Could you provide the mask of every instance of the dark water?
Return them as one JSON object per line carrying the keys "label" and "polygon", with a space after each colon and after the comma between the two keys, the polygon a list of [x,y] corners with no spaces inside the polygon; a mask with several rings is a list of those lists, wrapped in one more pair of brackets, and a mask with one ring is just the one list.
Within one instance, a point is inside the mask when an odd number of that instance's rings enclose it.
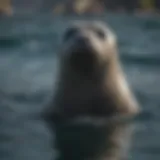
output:
{"label": "dark water", "polygon": [[[0,160],[36,160],[47,160],[51,159],[57,154],[52,152],[51,145],[50,147],[51,136],[43,121],[36,119],[35,115],[41,111],[44,106],[43,104],[51,93],[56,75],[56,60],[54,56],[58,48],[58,36],[61,35],[61,31],[67,24],[69,20],[76,19],[75,17],[55,17],[38,15],[31,18],[25,17],[17,17],[10,19],[2,19],[0,22],[0,73],[1,76],[0,81]],[[160,117],[160,51],[160,21],[159,17],[140,17],[121,15],[109,15],[99,18],[109,23],[118,36],[119,45],[121,58],[129,81],[135,92],[144,112],[137,123],[138,126],[131,152],[130,159],[135,160],[160,160],[160,139],[159,141],[160,129],[159,125]]]}

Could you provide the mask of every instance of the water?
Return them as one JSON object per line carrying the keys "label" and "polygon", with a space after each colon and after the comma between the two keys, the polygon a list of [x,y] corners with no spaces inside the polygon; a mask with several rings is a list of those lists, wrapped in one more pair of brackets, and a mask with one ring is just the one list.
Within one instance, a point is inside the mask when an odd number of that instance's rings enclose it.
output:
{"label": "water", "polygon": [[[43,121],[36,119],[36,113],[39,113],[43,109],[45,101],[51,93],[54,86],[54,82],[56,75],[56,63],[55,54],[58,48],[59,35],[61,35],[62,31],[68,23],[69,20],[76,19],[76,17],[53,17],[45,15],[36,15],[33,17],[15,17],[11,19],[5,19],[1,20],[0,25],[1,34],[0,35],[0,96],[1,100],[0,105],[0,159],[3,160],[32,160],[36,159],[43,160],[48,160],[57,155],[53,153],[49,142],[51,141],[51,136]],[[159,139],[160,129],[159,125],[160,117],[160,98],[160,86],[159,88],[160,75],[160,19],[153,17],[140,17],[124,15],[119,16],[115,14],[96,18],[107,21],[117,34],[121,59],[129,82],[133,88],[144,112],[141,116],[139,121],[137,122],[138,126],[133,145],[130,158],[132,160],[156,160],[160,159],[160,143]],[[88,17],[81,17],[86,19]]]}

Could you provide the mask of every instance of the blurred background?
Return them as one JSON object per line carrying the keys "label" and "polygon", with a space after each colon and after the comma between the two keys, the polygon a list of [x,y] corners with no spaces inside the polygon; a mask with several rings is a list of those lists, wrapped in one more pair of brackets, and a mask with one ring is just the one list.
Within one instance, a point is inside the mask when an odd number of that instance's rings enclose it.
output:
{"label": "blurred background", "polygon": [[160,1],[158,0],[1,0],[0,3],[0,8],[1,14],[5,13],[6,14],[16,14],[21,13],[19,14],[26,13],[31,14],[39,12],[44,13],[49,12],[61,14],[71,14],[76,13],[74,14],[94,13],[102,13],[111,11],[124,12],[151,12],[158,13],[160,9]]}
{"label": "blurred background", "polygon": [[143,112],[137,122],[137,131],[135,135],[129,159],[132,160],[160,160],[160,142],[159,138],[160,132],[160,43],[160,0],[0,0],[0,160],[33,160],[37,159],[42,160],[49,160],[56,156],[56,152],[53,152],[50,143],[52,137],[42,120],[37,120],[36,115],[44,108],[44,104],[53,91],[57,68],[57,63],[55,55],[59,48],[59,39],[63,30],[71,20],[78,19],[96,19],[101,20],[109,24],[113,29],[117,35],[118,39],[119,51],[120,57],[129,82],[143,110]]}

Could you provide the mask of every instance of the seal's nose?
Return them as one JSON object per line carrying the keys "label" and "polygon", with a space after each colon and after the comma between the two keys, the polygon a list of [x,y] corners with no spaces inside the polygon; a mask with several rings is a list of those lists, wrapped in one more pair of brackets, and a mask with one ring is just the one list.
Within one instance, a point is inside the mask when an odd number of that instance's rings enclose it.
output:
{"label": "seal's nose", "polygon": [[88,38],[84,35],[79,34],[79,35],[76,36],[75,40],[76,44],[77,44],[83,48],[86,48],[88,46],[89,42]]}

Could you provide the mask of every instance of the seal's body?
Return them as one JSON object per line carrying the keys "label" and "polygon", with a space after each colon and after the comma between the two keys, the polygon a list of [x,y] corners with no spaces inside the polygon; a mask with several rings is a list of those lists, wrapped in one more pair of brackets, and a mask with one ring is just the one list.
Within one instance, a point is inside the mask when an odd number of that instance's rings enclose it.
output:
{"label": "seal's body", "polygon": [[61,154],[60,159],[68,160],[77,159],[81,160],[88,159],[97,159],[118,160],[122,158],[122,145],[121,141],[126,141],[124,135],[128,133],[128,125],[114,120],[109,124],[105,125],[101,128],[95,126],[95,123],[83,121],[86,117],[95,121],[94,122],[104,118],[110,119],[114,116],[124,115],[131,116],[136,114],[139,112],[139,108],[135,99],[131,92],[127,83],[119,61],[117,50],[116,38],[111,29],[102,23],[93,21],[89,22],[81,22],[74,22],[70,27],[68,27],[64,35],[62,43],[62,48],[58,55],[59,59],[59,74],[54,97],[50,105],[46,118],[50,121],[57,135],[57,147]]}

